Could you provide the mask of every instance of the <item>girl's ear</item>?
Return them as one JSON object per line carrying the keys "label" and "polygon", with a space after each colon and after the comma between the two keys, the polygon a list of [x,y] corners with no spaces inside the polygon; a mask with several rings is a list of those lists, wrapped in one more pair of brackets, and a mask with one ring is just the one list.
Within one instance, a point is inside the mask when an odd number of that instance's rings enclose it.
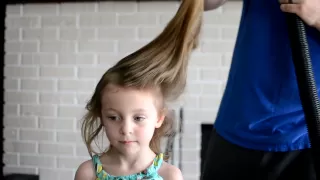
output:
{"label": "girl's ear", "polygon": [[156,124],[156,128],[160,128],[164,121],[166,116],[165,116],[164,112],[162,115],[160,115]]}

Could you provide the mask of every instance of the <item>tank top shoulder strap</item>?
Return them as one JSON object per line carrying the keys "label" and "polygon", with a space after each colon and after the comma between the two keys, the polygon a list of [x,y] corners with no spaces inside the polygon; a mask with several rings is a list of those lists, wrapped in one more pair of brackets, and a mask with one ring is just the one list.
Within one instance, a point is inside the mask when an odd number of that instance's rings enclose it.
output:
{"label": "tank top shoulder strap", "polygon": [[146,174],[144,175],[156,177],[160,176],[158,174],[158,170],[160,169],[163,162],[163,155],[164,154],[161,153],[157,154],[153,161],[152,165],[142,173]]}
{"label": "tank top shoulder strap", "polygon": [[108,175],[104,170],[103,172],[103,167],[99,157],[98,155],[94,155],[92,159],[95,171],[95,172],[97,179],[95,180],[106,180]]}
{"label": "tank top shoulder strap", "polygon": [[163,155],[164,157],[163,153],[161,153],[157,155],[154,160],[153,164],[156,171],[158,171],[160,168],[163,162]]}
{"label": "tank top shoulder strap", "polygon": [[158,172],[163,162],[163,154],[161,153],[157,155],[156,155],[151,166],[144,171],[140,173],[127,176],[118,176],[118,177],[110,175],[105,171],[103,169],[102,162],[101,164],[100,158],[98,155],[94,155],[92,158],[93,163],[95,171],[96,177],[97,177],[96,180],[105,180],[109,179],[113,180],[118,179],[127,180],[125,179],[130,179],[134,178],[135,179],[152,178],[156,180],[164,180],[159,176]]}

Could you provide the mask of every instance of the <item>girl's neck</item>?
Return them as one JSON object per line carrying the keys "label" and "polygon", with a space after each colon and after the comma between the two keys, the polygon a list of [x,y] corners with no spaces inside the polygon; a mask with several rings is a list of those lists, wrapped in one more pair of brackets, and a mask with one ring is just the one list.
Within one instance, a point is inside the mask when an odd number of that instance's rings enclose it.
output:
{"label": "girl's neck", "polygon": [[141,149],[141,150],[134,154],[123,154],[118,151],[114,148],[111,148],[105,155],[105,162],[108,162],[108,164],[112,163],[111,164],[119,166],[124,168],[125,169],[131,169],[138,166],[144,165],[150,165],[150,164],[155,157],[156,156],[154,152],[149,148],[145,149]]}

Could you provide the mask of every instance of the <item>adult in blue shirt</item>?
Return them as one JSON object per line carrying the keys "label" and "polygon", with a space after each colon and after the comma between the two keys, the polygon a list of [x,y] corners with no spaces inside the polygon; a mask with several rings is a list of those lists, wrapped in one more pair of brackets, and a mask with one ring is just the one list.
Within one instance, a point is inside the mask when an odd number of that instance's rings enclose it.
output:
{"label": "adult in blue shirt", "polygon": [[[243,7],[240,24],[226,87],[214,125],[213,133],[210,142],[204,170],[202,180],[234,180],[238,179],[255,180],[285,180],[289,179],[310,180],[315,180],[315,174],[311,159],[310,144],[302,107],[300,100],[294,68],[291,56],[291,52],[287,26],[284,12],[295,13],[302,18],[307,25],[307,34],[317,87],[320,88],[320,0],[293,0],[295,4],[284,4],[289,0],[243,0]],[[225,0],[207,0],[205,10],[214,9],[223,4]]]}

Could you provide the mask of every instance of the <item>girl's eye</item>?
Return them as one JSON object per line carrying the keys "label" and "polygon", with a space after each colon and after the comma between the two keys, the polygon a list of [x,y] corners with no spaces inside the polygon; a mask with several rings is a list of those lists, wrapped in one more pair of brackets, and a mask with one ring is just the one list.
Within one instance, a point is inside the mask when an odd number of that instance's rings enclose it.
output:
{"label": "girl's eye", "polygon": [[107,116],[107,119],[114,121],[121,119],[117,116]]}
{"label": "girl's eye", "polygon": [[134,118],[134,120],[139,122],[144,120],[146,118],[142,116],[138,116]]}

